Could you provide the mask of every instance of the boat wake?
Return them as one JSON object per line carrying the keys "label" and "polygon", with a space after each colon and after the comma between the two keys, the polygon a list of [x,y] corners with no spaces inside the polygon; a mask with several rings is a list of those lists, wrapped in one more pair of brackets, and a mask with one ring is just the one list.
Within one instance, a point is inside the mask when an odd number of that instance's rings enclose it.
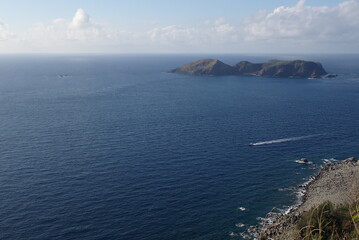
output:
{"label": "boat wake", "polygon": [[308,138],[310,138],[321,135],[322,134],[315,134],[313,135],[309,135],[297,137],[285,138],[272,140],[268,141],[264,141],[255,143],[251,143],[248,145],[253,146],[257,146],[273,144],[278,143],[288,142],[292,141],[296,141]]}

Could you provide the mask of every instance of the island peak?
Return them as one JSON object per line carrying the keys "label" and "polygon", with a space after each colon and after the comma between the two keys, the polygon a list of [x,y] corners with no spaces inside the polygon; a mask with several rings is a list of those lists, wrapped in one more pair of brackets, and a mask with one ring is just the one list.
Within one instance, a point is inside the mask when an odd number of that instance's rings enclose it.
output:
{"label": "island peak", "polygon": [[231,66],[224,63],[217,59],[201,59],[196,61],[195,61],[172,70],[171,73],[189,74],[194,75],[212,75],[216,76],[225,75],[231,75],[235,74],[235,69]]}

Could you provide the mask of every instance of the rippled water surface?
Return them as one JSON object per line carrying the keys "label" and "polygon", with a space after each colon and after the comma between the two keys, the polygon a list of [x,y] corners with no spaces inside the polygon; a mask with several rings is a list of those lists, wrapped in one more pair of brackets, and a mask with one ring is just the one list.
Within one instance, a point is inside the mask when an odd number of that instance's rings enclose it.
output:
{"label": "rippled water surface", "polygon": [[[237,235],[249,225],[258,223],[256,218],[264,215],[274,207],[285,208],[295,202],[296,196],[291,189],[304,181],[315,170],[294,161],[305,156],[317,165],[330,158],[341,159],[358,154],[359,134],[359,56],[302,56],[322,62],[327,71],[340,74],[337,79],[288,79],[245,77],[198,77],[164,73],[177,66],[202,57],[186,55],[122,55],[118,56],[0,56],[0,239],[144,239],[149,240],[172,239],[241,239]],[[263,61],[277,56],[263,57],[253,56],[225,55],[216,57],[231,65],[240,60]]]}

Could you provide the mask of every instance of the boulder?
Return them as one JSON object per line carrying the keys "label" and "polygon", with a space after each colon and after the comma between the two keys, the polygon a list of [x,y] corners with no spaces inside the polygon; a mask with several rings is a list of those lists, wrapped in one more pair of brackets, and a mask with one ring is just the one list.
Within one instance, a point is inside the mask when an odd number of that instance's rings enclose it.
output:
{"label": "boulder", "polygon": [[296,161],[299,163],[309,163],[309,160],[306,158],[302,158]]}
{"label": "boulder", "polygon": [[351,157],[346,159],[342,162],[351,163],[356,163],[358,161],[355,157]]}

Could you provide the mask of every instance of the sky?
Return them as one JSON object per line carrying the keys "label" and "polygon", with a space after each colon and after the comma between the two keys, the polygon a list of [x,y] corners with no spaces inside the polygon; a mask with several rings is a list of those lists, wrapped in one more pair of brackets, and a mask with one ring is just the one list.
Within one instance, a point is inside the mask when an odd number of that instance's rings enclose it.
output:
{"label": "sky", "polygon": [[0,54],[37,53],[252,53],[256,54],[265,53],[359,53],[359,0],[226,0],[222,1],[206,0],[88,0],[64,0],[60,1],[36,0],[0,0]]}

